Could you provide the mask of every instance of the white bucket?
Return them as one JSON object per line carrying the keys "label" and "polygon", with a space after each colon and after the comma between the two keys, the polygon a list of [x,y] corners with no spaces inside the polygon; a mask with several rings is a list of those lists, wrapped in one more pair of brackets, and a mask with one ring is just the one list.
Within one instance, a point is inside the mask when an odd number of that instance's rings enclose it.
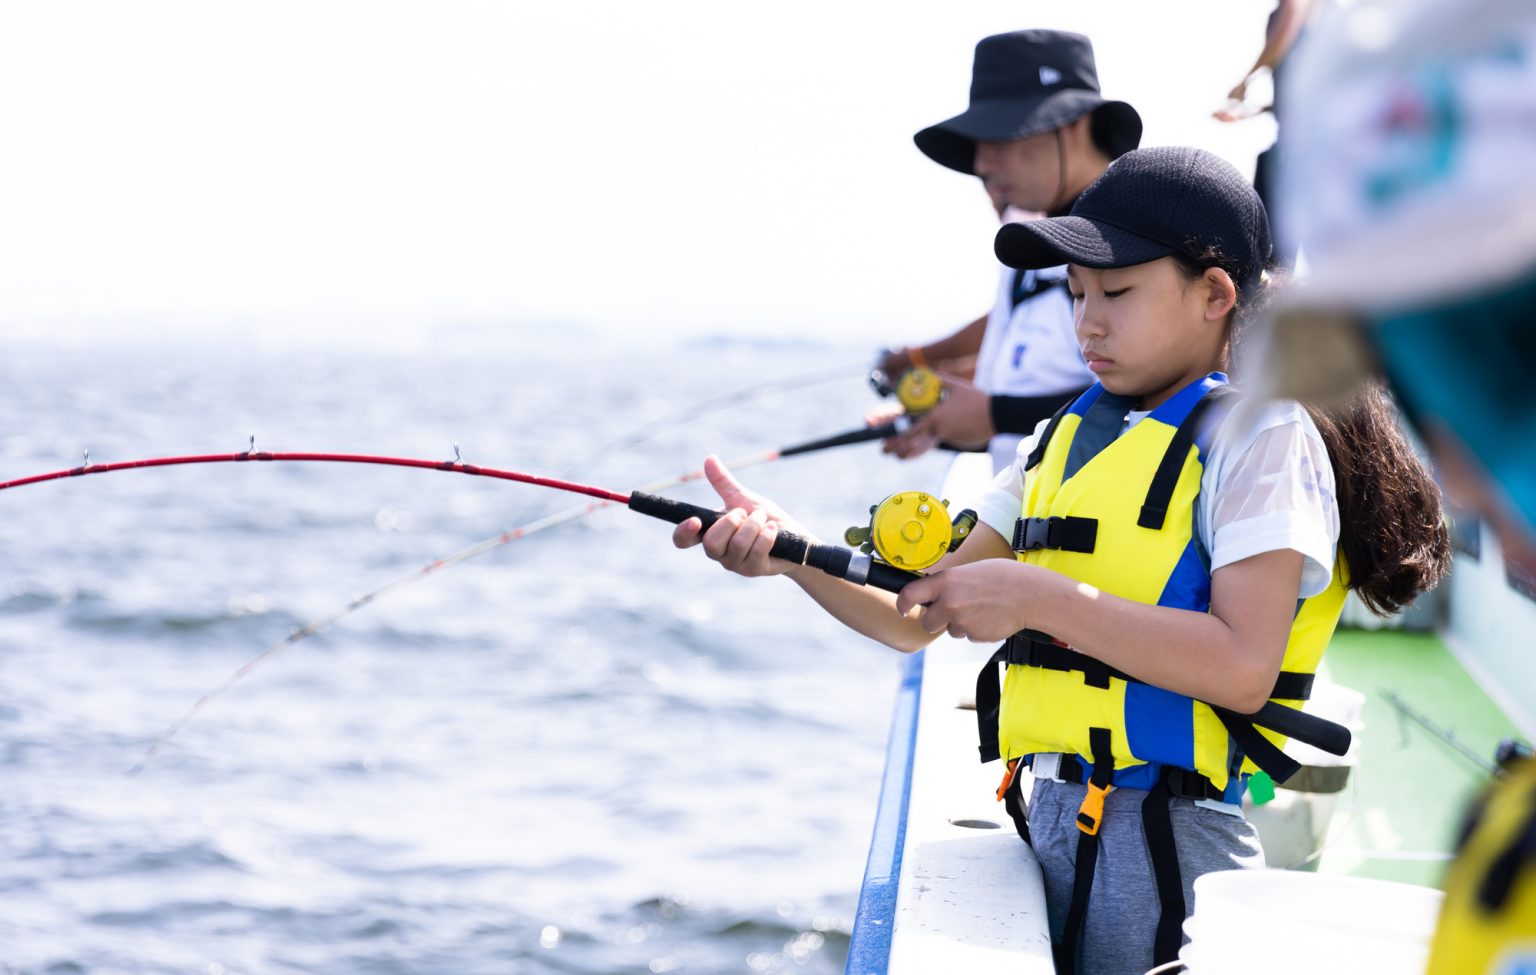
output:
{"label": "white bucket", "polygon": [[1194,912],[1183,927],[1190,940],[1179,955],[1191,975],[1238,972],[1248,975],[1266,975],[1270,973],[1420,975],[1427,963],[1430,940],[1444,894],[1432,888],[1360,878],[1266,869],[1224,871],[1203,875],[1194,882]]}

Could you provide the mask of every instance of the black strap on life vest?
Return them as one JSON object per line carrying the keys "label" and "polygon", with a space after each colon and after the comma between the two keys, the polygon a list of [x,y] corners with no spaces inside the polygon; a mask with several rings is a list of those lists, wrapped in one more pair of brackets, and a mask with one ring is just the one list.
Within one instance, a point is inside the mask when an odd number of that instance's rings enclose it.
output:
{"label": "black strap on life vest", "polygon": [[[1165,766],[1162,778],[1171,798],[1206,799],[1220,800],[1223,795],[1222,790],[1216,789],[1207,777],[1190,770]],[[1084,785],[1089,779],[1085,766],[1074,754],[1060,754],[1055,776],[1065,782]]]}
{"label": "black strap on life vest", "polygon": [[[1149,851],[1152,876],[1159,901],[1159,920],[1154,939],[1154,963],[1160,965],[1174,961],[1182,944],[1182,924],[1188,912],[1170,811],[1174,799],[1221,799],[1224,794],[1200,773],[1166,766],[1141,805],[1143,829]],[[1084,918],[1097,855],[1089,851],[1098,841],[1085,832],[1079,839],[1072,903],[1081,901]],[[1060,755],[1056,776],[1064,782],[1087,785],[1092,781],[1076,755]],[[1065,941],[1054,949],[1058,972],[1073,972],[1069,963],[1076,948]],[[1028,843],[1027,825],[1022,821],[1022,809],[1010,803],[1007,807],[1022,835]],[[1018,794],[1020,776],[1011,777],[1007,797]],[[1090,729],[1091,748],[1096,738],[1108,738],[1107,729]],[[1106,762],[1097,755],[1105,749],[1096,747],[1095,770]],[[1083,919],[1079,917],[1076,930],[1080,931]]]}
{"label": "black strap on life vest", "polygon": [[[1315,677],[1309,673],[1283,671],[1278,674],[1270,699],[1260,711],[1247,715],[1209,704],[1241,752],[1277,782],[1284,782],[1299,771],[1301,766],[1256,730],[1261,726],[1340,756],[1348,751],[1351,734],[1344,726],[1293,707],[1279,704],[1278,700],[1309,700]],[[984,763],[999,758],[998,731],[1001,685],[997,667],[1001,663],[1083,673],[1085,685],[1107,690],[1113,677],[1132,683],[1146,683],[1093,657],[1060,645],[1040,631],[1024,630],[1010,637],[979,672],[976,687],[977,716],[980,760]]]}
{"label": "black strap on life vest", "polygon": [[1044,518],[1018,518],[1010,545],[1015,553],[1044,549],[1061,550],[1082,553],[1092,553],[1095,547],[1098,519],[1069,516]]}
{"label": "black strap on life vest", "polygon": [[[1088,784],[1088,794],[1078,815],[1079,834],[1075,862],[1073,888],[1061,942],[1052,946],[1057,973],[1070,973],[1078,971],[1078,955],[1099,852],[1099,832],[1103,816],[1103,798],[1110,789],[1114,766],[1111,732],[1105,728],[1090,728],[1090,742],[1094,768]],[[1094,814],[1086,811],[1097,793],[1097,804]]]}
{"label": "black strap on life vest", "polygon": [[1201,430],[1205,415],[1215,403],[1231,393],[1231,386],[1221,385],[1213,388],[1194,404],[1176,430],[1161,460],[1150,485],[1137,522],[1140,527],[1157,530],[1163,527],[1174,490],[1183,471],[1189,450]]}
{"label": "black strap on life vest", "polygon": [[975,692],[976,714],[978,726],[979,752],[981,763],[985,764],[1000,758],[999,743],[999,718],[1001,683],[998,667],[1007,661],[1007,645],[1006,643],[991,656],[978,673]]}
{"label": "black strap on life vest", "polygon": [[1023,776],[1018,774],[1015,766],[1014,772],[1003,794],[1004,807],[1014,824],[1017,832],[1025,843],[1033,845],[1027,822],[1026,807],[1022,794],[1022,786]]}
{"label": "black strap on life vest", "polygon": [[1159,919],[1154,938],[1154,967],[1172,962],[1177,958],[1182,942],[1182,926],[1188,912],[1184,896],[1182,877],[1178,859],[1177,846],[1171,820],[1170,806],[1175,796],[1171,793],[1169,777],[1164,774],[1142,802],[1143,831],[1147,844],[1154,881],[1160,905]]}
{"label": "black strap on life vest", "polygon": [[1536,816],[1527,807],[1525,823],[1514,834],[1497,856],[1492,859],[1476,890],[1476,899],[1479,906],[1488,913],[1501,912],[1507,907],[1521,877],[1536,867],[1536,825]]}
{"label": "black strap on life vest", "polygon": [[1282,783],[1294,776],[1301,768],[1300,763],[1284,753],[1282,749],[1261,734],[1252,719],[1222,708],[1212,708],[1240,751],[1277,783]]}
{"label": "black strap on life vest", "polygon": [[1065,277],[1043,277],[1036,272],[1019,269],[1014,273],[1011,289],[1011,307],[1016,308],[1023,302],[1055,288],[1068,289],[1068,283]]}

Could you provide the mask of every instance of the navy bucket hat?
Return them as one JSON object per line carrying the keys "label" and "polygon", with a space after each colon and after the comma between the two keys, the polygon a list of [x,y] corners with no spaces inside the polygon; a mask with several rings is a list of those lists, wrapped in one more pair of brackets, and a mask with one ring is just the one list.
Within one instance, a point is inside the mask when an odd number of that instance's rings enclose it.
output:
{"label": "navy bucket hat", "polygon": [[1267,213],[1254,188],[1233,165],[1207,151],[1186,147],[1158,147],[1131,151],[1117,160],[1081,195],[1067,216],[1003,225],[994,240],[997,259],[1014,268],[1045,268],[1067,263],[1098,269],[1125,267],[1179,254],[1203,266],[1222,267],[1241,290],[1253,284],[1271,263],[1272,247]]}
{"label": "navy bucket hat", "polygon": [[1125,102],[1105,100],[1100,94],[1092,44],[1085,35],[1054,30],[1025,30],[986,37],[976,45],[968,110],[916,133],[913,141],[924,154],[945,167],[973,176],[977,141],[1009,141],[1056,130],[1090,112],[1094,142],[1111,160],[1138,146],[1142,132],[1142,120],[1134,108]]}

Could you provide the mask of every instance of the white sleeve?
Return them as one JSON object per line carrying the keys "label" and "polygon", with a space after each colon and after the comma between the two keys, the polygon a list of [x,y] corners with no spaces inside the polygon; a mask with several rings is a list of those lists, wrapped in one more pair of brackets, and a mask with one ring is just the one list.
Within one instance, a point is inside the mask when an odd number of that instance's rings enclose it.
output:
{"label": "white sleeve", "polygon": [[1324,590],[1330,581],[1339,526],[1333,471],[1325,447],[1309,415],[1295,402],[1261,404],[1254,410],[1241,410],[1217,438],[1228,449],[1214,448],[1211,457],[1216,479],[1201,486],[1208,500],[1202,518],[1213,573],[1224,566],[1268,551],[1297,550],[1304,558],[1298,598],[1307,598]]}
{"label": "white sleeve", "polygon": [[1011,540],[1016,522],[1021,514],[1024,473],[1023,464],[1031,452],[1043,429],[1050,422],[1048,418],[1039,422],[1032,434],[1020,439],[1014,460],[995,477],[991,487],[978,501],[976,508],[979,520],[995,530],[1005,539]]}

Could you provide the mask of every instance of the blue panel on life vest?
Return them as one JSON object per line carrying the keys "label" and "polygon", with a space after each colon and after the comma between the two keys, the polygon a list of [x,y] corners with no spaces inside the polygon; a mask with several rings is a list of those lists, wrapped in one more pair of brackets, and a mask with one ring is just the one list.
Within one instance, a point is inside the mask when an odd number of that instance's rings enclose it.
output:
{"label": "blue panel on life vest", "polygon": [[1195,404],[1211,390],[1227,382],[1227,378],[1223,373],[1213,372],[1204,378],[1186,386],[1151,412],[1150,418],[1177,428]]}
{"label": "blue panel on life vest", "polygon": [[1102,385],[1096,383],[1081,394],[1073,403],[1068,412],[1079,416],[1083,416],[1104,391]]}
{"label": "blue panel on life vest", "polygon": [[1194,745],[1190,730],[1193,726],[1193,700],[1163,689],[1140,683],[1129,683],[1125,689],[1125,713],[1127,745],[1138,758],[1185,768],[1195,768]]}
{"label": "blue panel on life vest", "polygon": [[1210,608],[1211,582],[1209,570],[1195,539],[1191,538],[1170,575],[1158,600],[1159,606],[1187,609],[1204,613]]}

